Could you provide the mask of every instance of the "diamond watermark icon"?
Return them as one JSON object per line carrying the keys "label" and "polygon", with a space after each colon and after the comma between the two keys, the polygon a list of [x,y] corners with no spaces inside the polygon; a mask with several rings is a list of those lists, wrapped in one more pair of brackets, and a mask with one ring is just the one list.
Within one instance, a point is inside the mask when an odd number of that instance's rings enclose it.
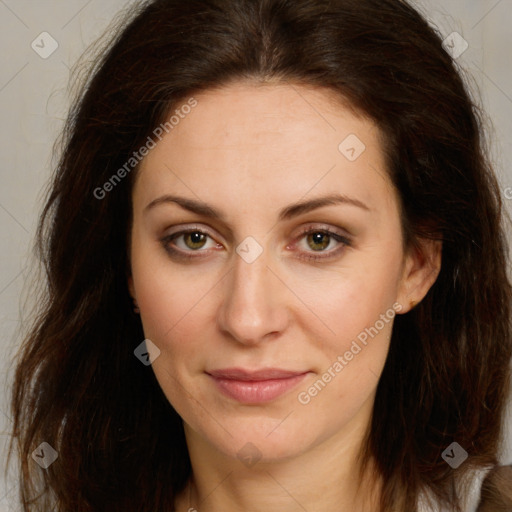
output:
{"label": "diamond watermark icon", "polygon": [[239,256],[247,263],[252,263],[262,254],[263,250],[262,246],[252,237],[250,236],[246,238],[237,246],[236,251]]}
{"label": "diamond watermark icon", "polygon": [[145,339],[142,343],[138,345],[134,351],[134,355],[146,366],[150,365],[159,357],[161,352],[159,348],[149,339]]}
{"label": "diamond watermark icon", "polygon": [[59,45],[57,41],[47,32],[42,32],[33,40],[31,44],[31,48],[43,59],[49,58],[57,49]]}
{"label": "diamond watermark icon", "polygon": [[237,452],[237,457],[242,463],[248,467],[254,466],[262,457],[260,450],[252,443],[248,442]]}
{"label": "diamond watermark icon", "polygon": [[339,144],[338,149],[343,156],[352,162],[358,159],[361,154],[365,151],[366,147],[364,143],[354,134],[350,134]]}
{"label": "diamond watermark icon", "polygon": [[47,442],[43,442],[33,451],[31,455],[33,459],[41,468],[46,469],[58,458],[58,454],[56,450]]}
{"label": "diamond watermark icon", "polygon": [[442,457],[453,469],[457,469],[468,457],[468,453],[457,442],[453,442],[442,452]]}
{"label": "diamond watermark icon", "polygon": [[467,41],[457,32],[453,32],[445,38],[442,44],[443,47],[448,54],[450,54],[453,59],[457,59],[468,49],[469,45]]}

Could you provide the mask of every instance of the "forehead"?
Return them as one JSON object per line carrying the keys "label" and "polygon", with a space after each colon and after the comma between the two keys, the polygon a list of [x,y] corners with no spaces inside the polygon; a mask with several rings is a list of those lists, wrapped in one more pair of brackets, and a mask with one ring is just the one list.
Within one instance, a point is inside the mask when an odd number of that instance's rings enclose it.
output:
{"label": "forehead", "polygon": [[[264,183],[267,190],[286,192],[287,198],[295,201],[307,193],[324,192],[357,193],[362,201],[369,201],[372,195],[393,193],[386,171],[379,130],[373,121],[358,114],[331,90],[290,84],[264,85],[237,83],[222,88],[205,91],[193,96],[197,104],[187,115],[181,114],[179,121],[145,158],[141,164],[135,192],[147,201],[164,188],[187,190],[200,197],[214,193],[223,201],[229,200],[230,194],[243,195],[248,200],[254,200],[256,193]],[[181,110],[178,103],[169,115]]]}
{"label": "forehead", "polygon": [[[254,146],[263,144],[280,145],[288,145],[289,149],[298,151],[303,138],[307,135],[312,143],[317,140],[324,140],[325,144],[331,143],[336,148],[336,142],[340,135],[340,121],[344,118],[346,126],[356,130],[361,129],[376,128],[371,121],[358,114],[348,103],[330,89],[290,84],[259,85],[242,82],[215,89],[204,91],[194,96],[198,104],[188,116],[193,122],[181,122],[172,130],[180,139],[183,144],[198,145],[198,149],[234,149],[234,145]],[[334,117],[338,123],[332,123]]]}

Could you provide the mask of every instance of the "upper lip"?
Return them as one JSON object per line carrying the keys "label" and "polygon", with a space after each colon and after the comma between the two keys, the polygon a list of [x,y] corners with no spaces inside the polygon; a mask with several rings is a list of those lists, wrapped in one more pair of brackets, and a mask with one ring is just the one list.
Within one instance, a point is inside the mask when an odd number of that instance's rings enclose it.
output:
{"label": "upper lip", "polygon": [[206,373],[216,378],[225,379],[244,381],[259,381],[275,379],[284,379],[289,378],[307,373],[307,371],[300,371],[288,370],[277,368],[267,368],[255,370],[251,370],[240,368],[225,368],[227,369],[222,369],[207,371]]}

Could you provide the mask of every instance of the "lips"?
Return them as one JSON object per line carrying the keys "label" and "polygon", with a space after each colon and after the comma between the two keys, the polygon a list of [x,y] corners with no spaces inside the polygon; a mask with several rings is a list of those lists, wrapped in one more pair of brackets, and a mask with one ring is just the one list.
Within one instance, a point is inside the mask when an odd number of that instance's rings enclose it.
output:
{"label": "lips", "polygon": [[218,389],[225,395],[239,402],[247,404],[254,404],[272,401],[285,393],[297,385],[310,371],[298,371],[275,368],[270,368],[255,370],[251,370],[240,368],[226,368],[206,372],[213,380],[216,384]]}
{"label": "lips", "polygon": [[213,370],[206,373],[218,378],[245,381],[258,381],[274,379],[285,379],[306,373],[308,372],[300,371],[285,370],[277,368],[273,368],[257,370],[247,370],[240,368],[227,368],[229,369]]}

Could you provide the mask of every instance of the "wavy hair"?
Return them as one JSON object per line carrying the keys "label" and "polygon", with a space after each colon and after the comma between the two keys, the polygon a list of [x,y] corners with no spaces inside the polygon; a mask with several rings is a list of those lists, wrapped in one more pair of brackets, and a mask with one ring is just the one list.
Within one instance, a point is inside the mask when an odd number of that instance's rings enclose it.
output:
{"label": "wavy hair", "polygon": [[[131,193],[137,167],[100,200],[94,192],[111,178],[185,97],[239,80],[250,80],[253,84],[280,83],[312,85],[333,90],[357,111],[377,122],[383,137],[388,172],[400,198],[404,242],[408,248],[423,237],[443,241],[441,273],[423,301],[408,314],[396,316],[388,357],[378,387],[372,418],[364,445],[363,462],[373,457],[383,480],[381,510],[414,511],[420,491],[427,490],[457,511],[460,501],[453,484],[471,468],[497,463],[510,378],[509,362],[512,354],[510,315],[511,289],[507,273],[508,258],[499,188],[489,160],[479,111],[457,66],[443,47],[441,37],[418,11],[403,0],[157,0],[139,3],[95,61],[66,122],[61,153],[38,225],[36,247],[44,269],[46,285],[39,299],[38,308],[19,353],[12,396],[13,445],[21,461],[20,486],[24,511],[91,512],[150,512],[172,510],[175,496],[182,490],[192,472],[181,419],[166,399],[153,373],[134,357],[133,350],[144,338],[140,318],[133,313],[126,279],[129,272],[128,245],[132,219]],[[42,471],[29,456],[43,440],[59,452],[57,461]],[[455,440],[470,454],[468,460],[454,471],[442,458],[442,451]]]}

